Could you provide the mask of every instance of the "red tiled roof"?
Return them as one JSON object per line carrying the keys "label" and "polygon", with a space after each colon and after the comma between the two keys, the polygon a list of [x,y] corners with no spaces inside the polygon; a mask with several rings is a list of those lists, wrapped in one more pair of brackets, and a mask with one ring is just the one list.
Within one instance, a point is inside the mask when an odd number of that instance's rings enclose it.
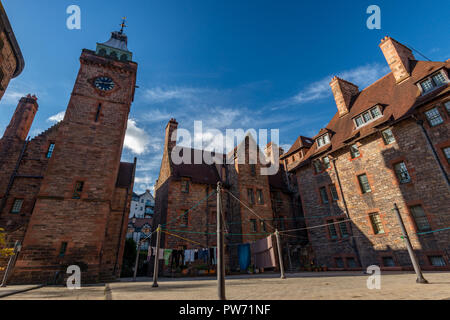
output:
{"label": "red tiled roof", "polygon": [[[336,113],[326,128],[332,132],[330,135],[331,140],[331,144],[318,149],[317,144],[314,143],[300,164],[291,170],[294,170],[308,163],[312,157],[321,153],[327,149],[331,152],[346,146],[352,140],[375,133],[377,129],[376,127],[388,121],[396,121],[409,114],[419,105],[434,98],[441,93],[449,91],[450,85],[448,84],[424,96],[420,96],[420,91],[416,83],[428,75],[444,67],[447,69],[450,67],[450,62],[441,62],[411,61],[411,77],[399,84],[397,84],[392,72],[377,81],[367,88],[362,91],[354,98],[348,114],[341,117]],[[379,119],[357,130],[352,119],[376,105],[382,106],[383,116]],[[322,128],[321,133],[326,132]]]}
{"label": "red tiled roof", "polygon": [[308,148],[314,143],[308,142],[313,139],[307,137],[301,136],[299,136],[296,140],[292,146],[289,150],[289,151],[282,155],[281,155],[280,159],[283,159],[287,157],[296,152],[302,148]]}

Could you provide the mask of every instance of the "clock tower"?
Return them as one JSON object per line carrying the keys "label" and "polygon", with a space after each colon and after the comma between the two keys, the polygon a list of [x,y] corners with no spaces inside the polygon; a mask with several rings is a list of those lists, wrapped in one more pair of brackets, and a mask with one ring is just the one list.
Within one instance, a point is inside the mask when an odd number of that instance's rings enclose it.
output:
{"label": "clock tower", "polygon": [[[132,54],[127,47],[127,37],[122,31],[113,32],[109,41],[97,44],[96,51],[84,49],[79,60],[81,64],[64,118],[59,127],[54,143],[54,150],[43,179],[24,240],[21,254],[16,264],[15,274],[33,278],[34,283],[39,276],[44,281],[54,276],[56,272],[65,273],[64,267],[71,265],[80,265],[82,272],[82,283],[99,281],[116,277],[120,274],[128,213],[135,167],[120,162],[131,104],[134,98],[136,84],[137,64],[132,61]],[[126,187],[126,191],[122,188],[124,179],[131,182]],[[127,180],[127,176],[133,177]]]}

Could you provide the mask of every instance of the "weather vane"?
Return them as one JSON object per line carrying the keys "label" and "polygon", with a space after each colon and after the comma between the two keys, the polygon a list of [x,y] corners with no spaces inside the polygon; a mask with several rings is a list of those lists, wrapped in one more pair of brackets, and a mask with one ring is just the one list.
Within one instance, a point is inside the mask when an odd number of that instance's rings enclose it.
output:
{"label": "weather vane", "polygon": [[126,19],[126,17],[123,17],[122,19],[121,28],[120,33],[122,34],[124,30],[125,27],[127,27],[126,23],[125,25]]}

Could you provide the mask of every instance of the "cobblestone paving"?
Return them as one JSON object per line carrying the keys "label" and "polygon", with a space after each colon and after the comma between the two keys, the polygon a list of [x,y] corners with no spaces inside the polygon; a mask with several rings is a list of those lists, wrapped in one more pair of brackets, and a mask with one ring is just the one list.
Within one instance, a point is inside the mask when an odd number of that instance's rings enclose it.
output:
{"label": "cobblestone paving", "polygon": [[[282,280],[273,275],[267,275],[256,277],[231,277],[226,279],[226,296],[230,300],[370,300],[392,299],[397,300],[441,300],[450,298],[450,273],[425,273],[425,278],[431,283],[427,285],[420,285],[415,283],[416,275],[407,273],[383,274],[381,280],[381,290],[368,290],[366,283],[369,276],[359,273],[316,273],[312,274],[290,274],[286,280]],[[209,300],[216,299],[217,295],[216,281],[212,279],[201,279],[183,280],[161,279],[159,283],[160,288],[153,288],[150,279],[145,279],[150,281],[112,283],[105,286],[98,286],[86,287],[79,290],[70,290],[59,287],[48,287],[8,297],[4,299],[76,299],[91,300],[102,299],[125,300]]]}

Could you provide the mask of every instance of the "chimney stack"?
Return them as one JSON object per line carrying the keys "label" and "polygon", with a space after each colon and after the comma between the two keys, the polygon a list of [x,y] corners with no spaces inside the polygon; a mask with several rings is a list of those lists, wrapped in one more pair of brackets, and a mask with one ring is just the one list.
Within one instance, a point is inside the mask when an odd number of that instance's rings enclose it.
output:
{"label": "chimney stack", "polygon": [[358,86],[354,85],[354,84],[347,81],[339,78],[335,76],[332,80],[330,84],[336,103],[338,110],[340,118],[345,115],[349,112],[351,105],[353,97],[354,97],[360,93]]}
{"label": "chimney stack", "polygon": [[381,42],[380,47],[396,80],[397,84],[410,77],[411,73],[410,66],[410,60],[416,60],[412,52],[409,48],[390,37],[386,36]]}
{"label": "chimney stack", "polygon": [[165,140],[165,147],[169,153],[170,154],[175,146],[176,146],[177,133],[176,132],[178,125],[178,121],[177,123],[176,119],[172,118],[169,122],[166,127]]}
{"label": "chimney stack", "polygon": [[26,97],[22,97],[20,100],[12,118],[6,130],[5,129],[4,137],[13,138],[17,138],[23,141],[26,140],[38,109],[37,98],[34,94],[32,97],[29,93]]}

